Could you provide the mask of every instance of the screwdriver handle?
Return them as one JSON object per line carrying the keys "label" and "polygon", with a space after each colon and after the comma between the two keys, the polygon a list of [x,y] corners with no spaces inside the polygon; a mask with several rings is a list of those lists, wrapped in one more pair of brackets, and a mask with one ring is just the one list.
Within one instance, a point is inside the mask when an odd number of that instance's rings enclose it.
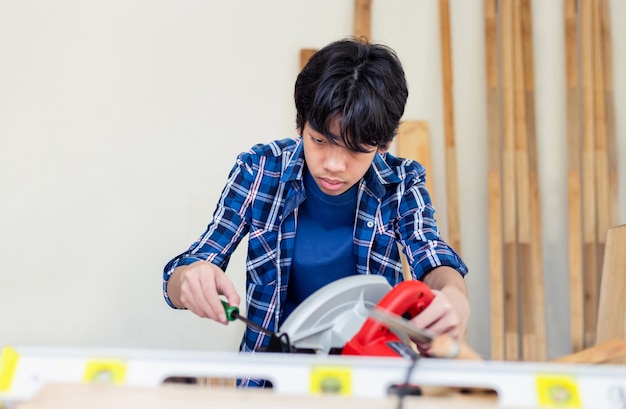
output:
{"label": "screwdriver handle", "polygon": [[226,301],[222,300],[221,300],[226,316],[226,317],[228,321],[233,321],[237,319],[239,315],[239,309],[237,306],[233,306],[229,305]]}

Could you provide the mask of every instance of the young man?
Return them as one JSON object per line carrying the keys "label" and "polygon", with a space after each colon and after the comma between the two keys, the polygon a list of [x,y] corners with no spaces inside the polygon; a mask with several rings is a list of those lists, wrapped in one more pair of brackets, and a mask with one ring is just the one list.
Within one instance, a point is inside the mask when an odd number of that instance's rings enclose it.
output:
{"label": "young man", "polygon": [[[387,47],[350,40],[341,40],[328,45],[315,54],[298,76],[295,86],[296,123],[300,137],[256,145],[249,152],[240,154],[230,174],[207,230],[188,250],[170,261],[164,269],[164,296],[171,307],[188,309],[199,316],[227,323],[220,296],[224,296],[230,305],[240,305],[240,297],[224,272],[232,253],[247,233],[248,239],[246,294],[247,317],[262,327],[275,331],[296,306],[317,289],[337,279],[354,274],[382,274],[393,286],[403,279],[398,243],[405,249],[413,278],[423,280],[437,294],[430,306],[413,320],[416,325],[439,334],[446,333],[458,338],[464,334],[470,311],[464,280],[467,268],[457,254],[440,237],[429,195],[425,187],[425,170],[418,162],[393,157],[387,150],[396,134],[408,95],[404,72],[395,52]],[[252,352],[267,347],[269,336],[247,327],[241,346],[241,351]]]}

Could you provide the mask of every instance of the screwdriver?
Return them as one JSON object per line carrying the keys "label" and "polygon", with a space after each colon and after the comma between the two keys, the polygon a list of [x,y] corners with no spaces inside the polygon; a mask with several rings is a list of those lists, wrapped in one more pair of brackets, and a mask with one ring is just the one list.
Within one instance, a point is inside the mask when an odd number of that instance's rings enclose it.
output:
{"label": "screwdriver", "polygon": [[262,332],[274,336],[278,337],[277,334],[247,319],[247,318],[240,314],[238,306],[233,306],[229,305],[226,301],[222,300],[221,301],[228,321],[233,321],[238,319],[260,332]]}

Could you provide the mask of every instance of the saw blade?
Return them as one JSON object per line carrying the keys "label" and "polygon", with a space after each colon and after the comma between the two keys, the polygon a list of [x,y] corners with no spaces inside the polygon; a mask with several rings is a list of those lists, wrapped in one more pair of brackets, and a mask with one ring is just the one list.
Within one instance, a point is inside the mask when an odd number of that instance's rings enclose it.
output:
{"label": "saw blade", "polygon": [[397,315],[375,307],[370,313],[371,318],[386,325],[389,329],[406,334],[415,341],[422,343],[431,343],[437,335],[432,332],[425,329],[419,328],[412,324],[407,320]]}

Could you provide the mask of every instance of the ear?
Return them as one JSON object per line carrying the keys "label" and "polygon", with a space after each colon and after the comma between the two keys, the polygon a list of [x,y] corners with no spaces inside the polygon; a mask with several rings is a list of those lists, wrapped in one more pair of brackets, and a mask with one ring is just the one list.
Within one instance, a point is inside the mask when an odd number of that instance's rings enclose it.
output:
{"label": "ear", "polygon": [[302,136],[302,129],[301,127],[297,127],[297,131],[298,135]]}

